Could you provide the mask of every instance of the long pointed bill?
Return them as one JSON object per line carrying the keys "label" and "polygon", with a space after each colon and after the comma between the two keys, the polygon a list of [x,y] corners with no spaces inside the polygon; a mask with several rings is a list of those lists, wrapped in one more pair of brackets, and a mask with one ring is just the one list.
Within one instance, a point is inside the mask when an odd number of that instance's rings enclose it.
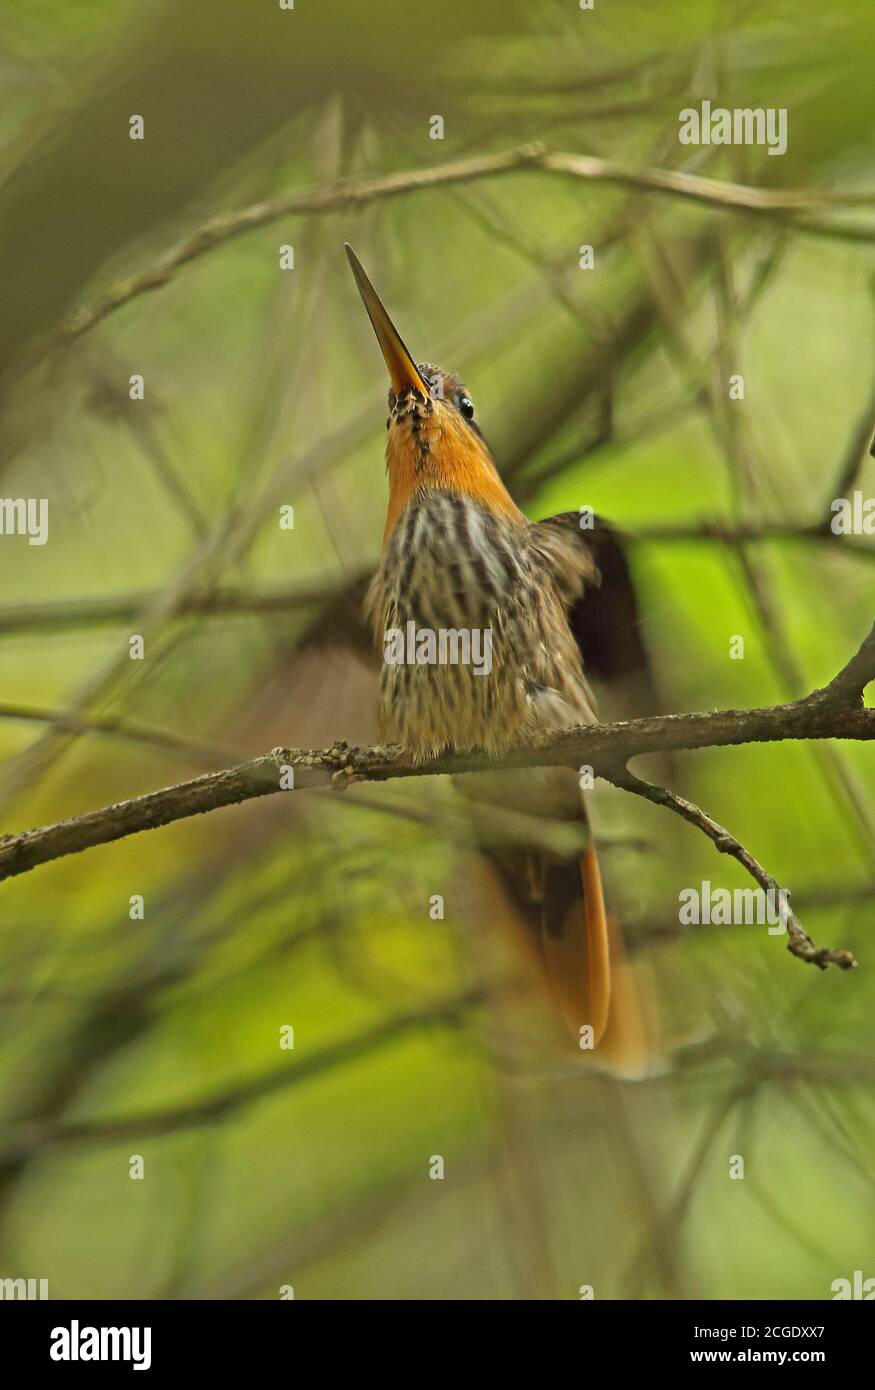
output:
{"label": "long pointed bill", "polygon": [[429,389],[380,300],[357,257],[348,243],[344,243],[346,251],[354,277],[387,365],[395,395],[400,396],[405,389],[412,388],[426,399],[430,396]]}

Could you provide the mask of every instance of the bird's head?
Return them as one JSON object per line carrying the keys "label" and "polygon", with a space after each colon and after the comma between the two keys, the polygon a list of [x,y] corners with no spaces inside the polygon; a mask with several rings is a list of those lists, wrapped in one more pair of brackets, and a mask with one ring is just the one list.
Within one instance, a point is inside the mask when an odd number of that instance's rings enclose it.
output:
{"label": "bird's head", "polygon": [[433,365],[414,361],[351,247],[344,247],[363,301],[381,349],[390,377],[387,451],[386,455],[390,494],[385,539],[412,498],[421,489],[445,489],[471,498],[513,520],[524,520],[502,482],[477,422],[475,407],[460,378]]}

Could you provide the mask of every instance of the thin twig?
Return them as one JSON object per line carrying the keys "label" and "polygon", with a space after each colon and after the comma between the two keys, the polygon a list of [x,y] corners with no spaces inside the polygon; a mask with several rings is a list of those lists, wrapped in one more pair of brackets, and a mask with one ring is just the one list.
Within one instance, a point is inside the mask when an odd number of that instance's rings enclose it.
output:
{"label": "thin twig", "polygon": [[[776,902],[786,901],[786,892],[777,881],[733,835],[695,804],[673,792],[639,777],[627,769],[621,770],[611,779],[616,786],[671,810],[701,830],[714,844],[718,851],[736,859],[764,891],[773,894]],[[816,947],[793,912],[787,908],[781,919],[788,936],[787,948],[794,955],[823,969],[831,963],[843,969],[853,969],[857,963],[849,950]]]}
{"label": "thin twig", "polygon": [[61,710],[40,708],[28,705],[0,702],[0,720],[8,720],[46,724],[78,734],[94,733],[114,737],[184,757],[196,764],[209,766],[214,764],[218,756],[228,756],[227,749],[223,754],[218,747],[187,738],[166,730],[147,727],[119,716],[111,716],[82,718],[70,715]]}

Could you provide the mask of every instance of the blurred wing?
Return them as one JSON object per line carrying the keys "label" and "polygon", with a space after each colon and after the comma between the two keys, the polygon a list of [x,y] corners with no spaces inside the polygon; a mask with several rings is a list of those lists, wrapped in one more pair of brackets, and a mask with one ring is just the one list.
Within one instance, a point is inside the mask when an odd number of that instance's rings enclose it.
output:
{"label": "blurred wing", "polygon": [[582,529],[580,513],[565,512],[536,523],[536,528],[560,528],[574,536],[576,542],[592,555],[601,582],[587,588],[569,609],[568,620],[582,654],[587,676],[608,687],[619,717],[643,716],[658,712],[661,706],[653,668],[643,636],[640,606],[621,533],[600,517],[594,517],[592,529]]}

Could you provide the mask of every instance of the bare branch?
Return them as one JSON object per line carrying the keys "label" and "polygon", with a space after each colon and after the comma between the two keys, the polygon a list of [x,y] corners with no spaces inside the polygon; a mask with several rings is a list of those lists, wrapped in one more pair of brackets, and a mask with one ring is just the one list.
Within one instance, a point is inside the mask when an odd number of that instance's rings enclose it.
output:
{"label": "bare branch", "polygon": [[113,736],[178,756],[180,755],[199,766],[211,766],[222,754],[217,747],[181,736],[169,731],[144,726],[118,716],[83,718],[71,715],[60,709],[45,709],[26,705],[0,702],[0,719],[45,724],[79,734],[93,733]]}
{"label": "bare branch", "polygon": [[[52,600],[34,603],[0,606],[0,636],[50,630],[60,631],[85,627],[123,625],[136,621],[155,606],[161,597],[160,591],[142,591],[107,597]],[[226,587],[188,593],[181,598],[171,616],[178,618],[190,616],[224,616],[236,614],[253,614],[266,615],[278,612],[295,612],[312,608],[340,595],[345,587],[370,577],[370,570],[360,574],[343,576],[308,585],[287,586],[260,590]]]}
{"label": "bare branch", "polygon": [[863,708],[863,692],[868,684],[875,678],[875,624],[857,652],[827,686],[806,698],[810,705],[823,704],[833,708],[845,706]]}
{"label": "bare branch", "polygon": [[[618,534],[622,542],[664,544],[709,543],[730,545],[776,542],[826,544],[875,564],[875,546],[826,530],[821,523],[767,523],[735,524],[704,520],[698,523],[660,524],[624,527]],[[175,608],[172,617],[219,617],[229,615],[260,615],[307,610],[339,596],[370,578],[370,569],[358,573],[311,584],[261,589],[225,587],[185,595]],[[142,591],[110,597],[52,600],[28,604],[0,605],[0,637],[49,630],[59,631],[97,626],[123,625],[135,620],[159,601],[159,591]],[[577,450],[569,459],[581,457]]]}
{"label": "bare branch", "polygon": [[[626,769],[619,769],[611,779],[616,786],[671,810],[698,828],[711,839],[718,851],[730,855],[740,863],[763,890],[773,893],[779,903],[786,892],[778,882],[730,832],[692,802],[671,791],[639,777]],[[848,950],[816,947],[793,912],[788,910],[783,918],[788,937],[788,950],[801,959],[825,969],[829,963],[844,969],[856,968],[856,960]]]}
{"label": "bare branch", "polygon": [[800,232],[866,240],[875,239],[875,230],[867,226],[845,225],[794,215],[820,208],[875,207],[875,192],[756,188],[658,168],[627,166],[592,156],[547,151],[542,144],[530,144],[501,153],[377,177],[348,179],[306,192],[261,202],[212,218],[192,236],[169,249],[147,270],[110,288],[99,300],[78,310],[64,322],[43,351],[69,343],[139,295],[166,285],[178,269],[237,235],[294,215],[320,215],[357,208],[376,200],[533,169],[560,176],[624,186],[680,198],[722,210],[788,220]]}
{"label": "bare branch", "polygon": [[[721,853],[729,854],[741,864],[763,890],[776,894],[781,902],[786,892],[778,882],[734,836],[698,806],[674,792],[641,778],[628,769],[626,759],[621,753],[614,762],[602,770],[602,774],[616,786],[673,811],[703,832]],[[865,686],[875,678],[875,624],[857,652],[827,686],[788,706],[778,707],[787,710],[819,710],[862,713],[875,726],[875,712],[863,709],[862,697]],[[855,968],[856,962],[850,951],[816,947],[793,912],[786,911],[783,918],[788,936],[788,950],[801,959],[825,969],[831,963],[845,970]]]}
{"label": "bare branch", "polygon": [[457,1024],[470,1008],[483,1001],[485,991],[475,986],[463,993],[441,999],[411,1011],[391,1016],[371,1029],[328,1046],[307,1057],[191,1102],[164,1110],[100,1121],[24,1122],[9,1134],[0,1148],[0,1167],[20,1161],[39,1151],[73,1145],[86,1146],[162,1136],[221,1121],[241,1108],[363,1057],[414,1032],[431,1027]]}
{"label": "bare branch", "polygon": [[[875,425],[875,384],[869,398],[849,437],[841,464],[830,495],[825,501],[823,526],[827,529],[833,517],[832,510],[833,501],[847,496],[856,483],[867,453],[875,456],[875,441],[872,436]],[[871,309],[875,309],[875,277],[871,277],[869,284]]]}
{"label": "bare branch", "polygon": [[657,524],[623,529],[622,539],[634,542],[672,543],[707,542],[737,546],[743,544],[775,541],[825,544],[875,563],[875,546],[835,533],[821,521],[814,523],[793,522],[733,523],[703,520],[699,523]]}
{"label": "bare branch", "polygon": [[726,182],[666,169],[627,166],[592,156],[542,151],[531,160],[545,170],[588,180],[609,182],[666,194],[718,207],[761,213],[781,213],[840,207],[869,207],[875,205],[875,191],[840,191],[804,189],[770,189]]}
{"label": "bare branch", "polygon": [[[633,757],[649,753],[776,741],[839,738],[855,740],[875,740],[875,710],[863,707],[862,689],[875,678],[875,624],[860,648],[829,684],[800,700],[770,707],[672,715],[568,729],[544,745],[511,749],[497,763],[502,769],[552,765],[593,767],[594,774],[625,790],[667,807],[704,831],[720,851],[734,856],[763,888],[778,889],[777,882],[731,834],[692,803],[631,773],[626,764]],[[44,827],[0,837],[0,880],[13,877],[53,860],[136,833],[285,789],[340,788],[352,783],[495,769],[497,761],[481,753],[452,754],[423,765],[414,764],[400,747],[353,749],[342,743],[325,750],[276,749],[249,762]],[[794,917],[788,946],[795,955],[823,967],[830,962],[849,969],[855,963],[849,952],[817,948]]]}

